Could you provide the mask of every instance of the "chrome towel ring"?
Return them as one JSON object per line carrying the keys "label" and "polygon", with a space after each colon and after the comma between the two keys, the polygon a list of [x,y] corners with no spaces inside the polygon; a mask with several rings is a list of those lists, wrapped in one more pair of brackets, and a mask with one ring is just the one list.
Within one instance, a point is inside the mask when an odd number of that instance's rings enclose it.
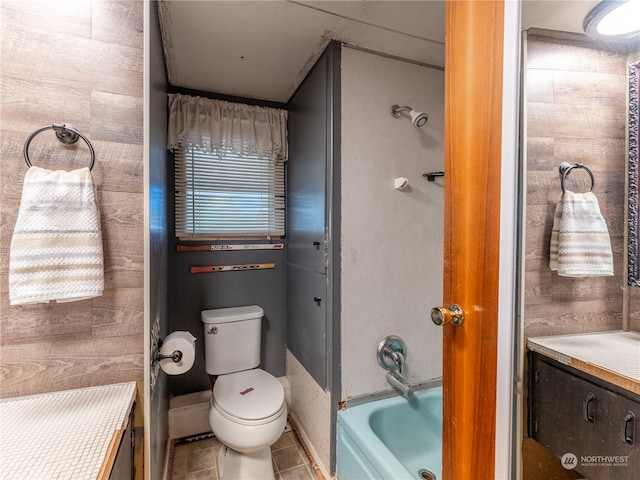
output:
{"label": "chrome towel ring", "polygon": [[586,170],[590,177],[591,181],[591,185],[590,192],[594,192],[593,191],[595,185],[595,181],[594,176],[590,169],[583,164],[570,164],[566,162],[562,162],[559,167],[559,171],[561,176],[561,184],[562,192],[565,193],[565,179],[572,169],[577,168]]}
{"label": "chrome towel ring", "polygon": [[28,167],[32,167],[28,152],[29,146],[34,137],[46,130],[53,129],[59,141],[65,145],[69,145],[77,142],[79,138],[83,139],[89,149],[91,157],[90,161],[89,170],[92,170],[95,163],[95,152],[93,147],[89,140],[71,124],[52,124],[40,128],[30,134],[25,143],[23,151],[23,156]]}

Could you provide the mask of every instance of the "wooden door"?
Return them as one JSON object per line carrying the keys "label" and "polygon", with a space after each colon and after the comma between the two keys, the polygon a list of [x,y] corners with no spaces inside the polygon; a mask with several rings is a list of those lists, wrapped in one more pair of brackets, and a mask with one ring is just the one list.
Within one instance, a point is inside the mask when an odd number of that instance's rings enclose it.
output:
{"label": "wooden door", "polygon": [[495,470],[496,380],[500,212],[500,195],[504,6],[502,1],[453,1],[446,3],[445,80],[445,213],[444,305],[459,304],[466,314],[463,326],[445,325],[443,333],[443,379],[444,401],[443,444],[443,479],[448,480],[473,479],[493,479]]}

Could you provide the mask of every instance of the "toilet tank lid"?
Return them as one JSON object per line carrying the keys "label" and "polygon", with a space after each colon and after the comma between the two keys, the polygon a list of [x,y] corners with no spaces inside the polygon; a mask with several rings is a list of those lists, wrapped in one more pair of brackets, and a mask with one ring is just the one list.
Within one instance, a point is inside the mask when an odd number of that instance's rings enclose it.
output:
{"label": "toilet tank lid", "polygon": [[265,312],[259,305],[252,305],[250,306],[234,307],[224,308],[205,310],[201,312],[201,319],[204,324],[213,324],[233,322],[255,318],[261,318]]}

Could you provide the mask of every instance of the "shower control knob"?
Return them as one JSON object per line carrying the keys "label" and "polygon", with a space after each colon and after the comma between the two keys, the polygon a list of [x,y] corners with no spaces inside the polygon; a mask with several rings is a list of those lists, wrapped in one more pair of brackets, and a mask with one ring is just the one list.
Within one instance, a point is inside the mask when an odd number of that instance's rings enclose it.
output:
{"label": "shower control knob", "polygon": [[457,304],[453,304],[448,307],[436,307],[431,309],[431,318],[434,324],[441,326],[450,323],[457,327],[464,323],[464,313],[461,307]]}

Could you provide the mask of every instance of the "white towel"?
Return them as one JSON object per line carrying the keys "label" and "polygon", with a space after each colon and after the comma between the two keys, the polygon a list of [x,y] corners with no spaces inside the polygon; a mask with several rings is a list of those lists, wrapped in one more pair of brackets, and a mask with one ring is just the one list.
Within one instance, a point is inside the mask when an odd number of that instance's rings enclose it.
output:
{"label": "white towel", "polygon": [[554,214],[552,230],[550,244],[550,257],[549,266],[552,271],[558,271],[558,258],[559,236],[560,223],[562,215],[563,203],[562,198],[563,200],[562,194],[556,204]]}
{"label": "white towel", "polygon": [[556,205],[550,245],[550,269],[559,271],[557,275],[571,277],[600,276],[613,276],[613,259],[608,229],[605,221],[601,214],[597,197],[592,192],[580,193],[566,191]]}
{"label": "white towel", "polygon": [[9,292],[11,305],[47,302],[51,300],[66,302],[86,299],[102,295],[104,288],[103,250],[99,216],[92,177],[88,167],[71,171],[52,171],[33,166],[25,174],[21,202],[10,247]]}

